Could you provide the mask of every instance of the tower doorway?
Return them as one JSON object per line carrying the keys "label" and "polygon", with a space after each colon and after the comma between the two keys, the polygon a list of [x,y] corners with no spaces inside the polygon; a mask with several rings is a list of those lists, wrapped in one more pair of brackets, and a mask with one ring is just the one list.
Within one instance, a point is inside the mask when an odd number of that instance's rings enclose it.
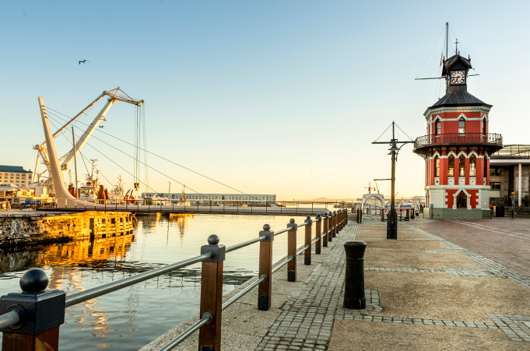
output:
{"label": "tower doorway", "polygon": [[464,191],[461,191],[457,196],[457,207],[458,209],[462,208],[463,209],[467,209],[467,196]]}

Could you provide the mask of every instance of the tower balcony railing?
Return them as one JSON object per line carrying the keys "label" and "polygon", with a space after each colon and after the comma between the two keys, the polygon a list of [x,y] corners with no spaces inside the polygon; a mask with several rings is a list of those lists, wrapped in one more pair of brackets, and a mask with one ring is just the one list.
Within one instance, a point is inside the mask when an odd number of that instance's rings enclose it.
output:
{"label": "tower balcony railing", "polygon": [[491,147],[496,150],[495,151],[503,147],[503,139],[501,134],[491,133],[447,133],[435,135],[435,134],[418,137],[415,141],[414,146],[414,151],[428,147],[442,145],[481,145]]}

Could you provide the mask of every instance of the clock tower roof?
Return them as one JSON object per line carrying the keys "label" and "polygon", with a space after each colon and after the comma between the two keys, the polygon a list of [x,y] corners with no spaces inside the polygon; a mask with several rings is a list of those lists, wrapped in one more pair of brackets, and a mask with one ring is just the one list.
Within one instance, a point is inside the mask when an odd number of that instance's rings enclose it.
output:
{"label": "clock tower roof", "polygon": [[444,76],[448,75],[450,71],[464,70],[467,71],[470,69],[472,69],[471,60],[470,58],[465,58],[459,55],[460,54],[455,54],[455,55],[451,57],[444,61],[444,63],[442,72],[442,76]]}
{"label": "clock tower roof", "polygon": [[438,100],[435,104],[428,108],[430,109],[440,107],[463,106],[479,106],[492,107],[492,106],[482,101],[466,91],[452,91],[454,92],[449,92],[444,96]]}

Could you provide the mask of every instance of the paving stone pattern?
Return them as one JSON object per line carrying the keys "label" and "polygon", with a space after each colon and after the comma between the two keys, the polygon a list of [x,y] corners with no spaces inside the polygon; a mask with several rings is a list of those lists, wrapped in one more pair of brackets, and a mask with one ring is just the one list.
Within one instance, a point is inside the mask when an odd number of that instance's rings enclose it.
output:
{"label": "paving stone pattern", "polygon": [[[315,350],[326,350],[331,336],[335,314],[341,302],[342,288],[344,280],[345,256],[343,245],[346,240],[355,240],[358,225],[348,224],[329,245],[328,249],[333,251],[328,260],[323,263],[321,269],[314,270],[310,278],[310,282],[298,298],[290,298],[283,307],[283,311],[256,349],[256,351],[285,350],[300,350],[304,351]],[[379,302],[378,294],[372,295],[371,291],[368,291],[369,301],[372,302],[372,296],[377,296],[376,302]]]}
{"label": "paving stone pattern", "polygon": [[[517,341],[530,342],[530,316],[519,316],[488,314],[492,322],[485,322],[404,318],[397,316],[393,317],[369,316],[381,311],[379,291],[375,290],[366,290],[367,307],[363,310],[350,310],[342,307],[345,260],[343,245],[346,240],[355,240],[359,226],[351,221],[329,245],[328,249],[333,251],[328,260],[324,261],[321,268],[313,270],[306,287],[299,297],[289,299],[282,308],[282,312],[255,351],[291,350],[295,351],[326,350],[331,337],[334,320],[353,320],[357,321],[422,325],[431,325],[443,327],[455,327],[497,329],[502,330],[510,340]],[[509,279],[530,289],[530,278],[493,261],[418,228],[410,226],[410,228],[428,237],[427,239],[405,239],[410,240],[443,242],[450,249],[438,250],[419,250],[436,253],[460,253],[489,269],[426,269],[366,267],[364,271],[379,271],[446,274],[454,276],[479,277],[493,277]]]}

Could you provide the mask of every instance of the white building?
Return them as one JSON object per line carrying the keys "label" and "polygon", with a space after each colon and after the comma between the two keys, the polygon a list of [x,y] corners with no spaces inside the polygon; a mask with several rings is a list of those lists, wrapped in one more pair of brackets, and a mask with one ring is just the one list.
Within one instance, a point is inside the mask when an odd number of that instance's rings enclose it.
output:
{"label": "white building", "polygon": [[[211,203],[261,203],[276,203],[276,194],[192,194],[186,193],[185,196],[189,202]],[[157,193],[151,192],[149,193],[142,193],[142,198],[167,198],[171,200],[180,200],[184,193]]]}
{"label": "white building", "polygon": [[22,166],[12,166],[0,165],[0,183],[5,183],[12,184],[18,187],[24,188],[28,187],[31,181],[32,177],[32,172],[24,170]]}

